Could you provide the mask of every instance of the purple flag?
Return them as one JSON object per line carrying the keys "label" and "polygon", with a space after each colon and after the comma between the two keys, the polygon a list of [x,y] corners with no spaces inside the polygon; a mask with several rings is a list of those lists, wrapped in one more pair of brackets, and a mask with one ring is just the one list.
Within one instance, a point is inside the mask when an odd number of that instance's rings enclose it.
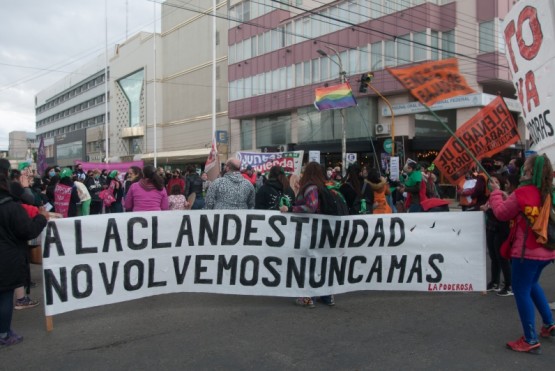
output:
{"label": "purple flag", "polygon": [[37,163],[38,169],[37,167],[38,172],[40,175],[44,175],[44,171],[45,171],[47,167],[45,149],[44,143],[44,139],[45,138],[41,137],[37,156]]}

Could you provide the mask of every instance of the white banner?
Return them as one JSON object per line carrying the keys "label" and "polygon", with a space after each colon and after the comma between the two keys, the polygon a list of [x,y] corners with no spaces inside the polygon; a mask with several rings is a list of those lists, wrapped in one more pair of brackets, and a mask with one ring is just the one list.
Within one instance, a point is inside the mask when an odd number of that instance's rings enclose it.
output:
{"label": "white banner", "polygon": [[551,160],[555,162],[555,108],[553,78],[553,74],[555,70],[555,6],[553,0],[522,0],[517,2],[505,18],[501,29],[505,38],[507,59],[522,109],[523,118],[530,133],[531,149],[541,153],[546,153]]}
{"label": "white banner", "polygon": [[485,233],[483,212],[397,214],[336,217],[325,215],[283,213],[257,210],[209,211],[197,210],[110,214],[51,220],[43,233],[43,265],[45,308],[46,316],[78,309],[131,300],[154,295],[181,292],[195,292],[296,297],[335,294],[361,290],[448,291],[484,291],[486,286]]}

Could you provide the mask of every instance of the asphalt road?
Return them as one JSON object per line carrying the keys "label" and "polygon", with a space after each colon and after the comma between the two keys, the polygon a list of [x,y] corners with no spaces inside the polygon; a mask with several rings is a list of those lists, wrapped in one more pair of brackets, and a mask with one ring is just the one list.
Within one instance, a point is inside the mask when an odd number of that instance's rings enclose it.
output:
{"label": "asphalt road", "polygon": [[[295,306],[292,299],[284,298],[185,293],[160,296],[66,313],[54,317],[54,331],[45,331],[43,306],[14,312],[13,329],[25,337],[23,343],[0,350],[0,370],[289,370],[296,369],[321,370],[550,370],[555,363],[555,338],[542,341],[543,355],[519,354],[506,349],[504,344],[522,335],[513,298],[479,293],[366,292],[337,295],[335,308],[318,305],[314,310]],[[555,265],[551,265],[544,271],[542,282],[550,300],[555,300]],[[40,266],[33,266],[33,277],[42,287]],[[42,299],[41,288],[32,292],[32,297]]]}

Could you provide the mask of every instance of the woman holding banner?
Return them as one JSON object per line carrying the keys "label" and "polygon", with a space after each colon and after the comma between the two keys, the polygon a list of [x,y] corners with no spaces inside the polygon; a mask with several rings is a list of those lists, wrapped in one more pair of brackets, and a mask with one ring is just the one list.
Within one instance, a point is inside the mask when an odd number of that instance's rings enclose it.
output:
{"label": "woman holding banner", "polygon": [[512,278],[513,291],[524,334],[520,339],[507,343],[507,347],[515,351],[538,354],[542,351],[538,338],[538,333],[535,328],[535,308],[539,311],[543,324],[539,333],[542,338],[555,337],[555,322],[539,280],[543,269],[555,259],[555,251],[548,249],[536,241],[536,236],[531,227],[538,215],[545,199],[551,196],[553,176],[553,170],[550,160],[544,155],[535,155],[528,158],[525,162],[521,172],[520,185],[508,198],[500,189],[499,183],[495,178],[491,178],[490,185],[493,190],[490,196],[489,204],[498,220],[514,220],[508,240],[501,249],[502,257],[511,258]]}

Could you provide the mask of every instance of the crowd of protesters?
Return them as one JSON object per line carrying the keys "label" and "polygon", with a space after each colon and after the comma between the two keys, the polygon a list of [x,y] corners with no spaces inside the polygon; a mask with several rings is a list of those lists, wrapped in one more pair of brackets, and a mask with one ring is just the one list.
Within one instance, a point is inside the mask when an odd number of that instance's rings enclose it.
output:
{"label": "crowd of protesters", "polygon": [[[200,174],[195,166],[188,166],[183,174],[178,168],[171,171],[149,165],[142,167],[131,166],[126,173],[96,169],[85,171],[78,164],[74,170],[54,166],[46,169],[42,177],[34,176],[26,162],[8,172],[9,161],[0,175],[0,218],[8,208],[13,209],[18,204],[35,209],[18,209],[18,219],[25,232],[13,232],[1,242],[0,251],[3,257],[10,247],[17,248],[36,236],[44,226],[48,216],[69,217],[109,213],[173,210],[190,210],[256,209],[298,213],[324,213],[323,194],[327,190],[339,195],[349,215],[407,212],[449,211],[449,201],[441,197],[437,172],[432,165],[408,160],[398,179],[392,180],[387,170],[356,164],[346,169],[344,177],[340,166],[326,168],[315,162],[305,164],[300,175],[288,174],[279,166],[273,166],[266,175],[257,173],[250,165],[241,170],[241,161],[229,158],[217,180],[209,181],[205,172]],[[555,327],[549,306],[555,310],[555,303],[549,304],[538,282],[542,270],[555,256],[513,226],[518,225],[527,229],[520,211],[524,204],[533,203],[537,207],[552,188],[552,164],[543,156],[534,156],[525,161],[516,157],[506,164],[500,159],[483,159],[479,167],[469,173],[458,186],[459,204],[463,211],[484,211],[486,218],[486,243],[491,265],[487,290],[494,291],[500,296],[515,296],[524,332],[523,338],[507,344],[511,350],[534,353],[540,350],[538,336],[555,336]],[[0,345],[15,344],[23,339],[11,330],[11,310],[35,307],[39,303],[29,298],[31,283],[27,254],[21,254],[26,266],[21,272],[0,274]],[[335,297],[331,295],[296,298],[296,304],[313,309],[318,301],[329,306],[335,305]],[[534,328],[534,305],[540,313],[544,325],[537,334]],[[509,252],[502,254],[502,246],[509,240]],[[14,222],[5,220],[1,229]]]}

